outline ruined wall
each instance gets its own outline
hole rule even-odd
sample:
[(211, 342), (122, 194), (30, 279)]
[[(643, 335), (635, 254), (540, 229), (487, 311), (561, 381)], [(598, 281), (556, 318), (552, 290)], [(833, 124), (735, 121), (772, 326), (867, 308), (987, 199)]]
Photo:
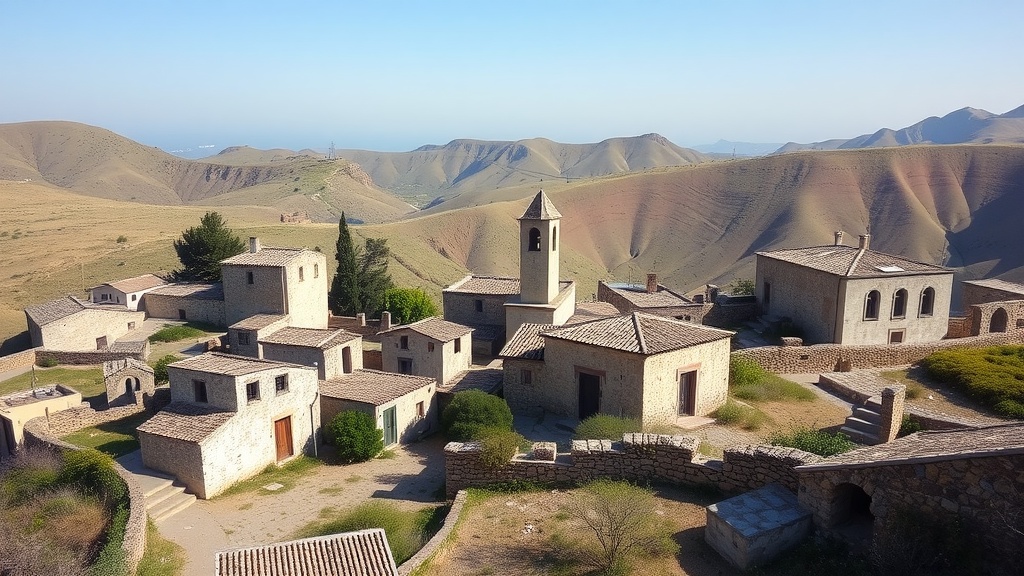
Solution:
[(947, 331), (945, 338), (950, 339), (968, 337), (972, 335), (971, 329), (972, 323), (970, 315), (965, 317), (949, 317)]
[(809, 346), (770, 346), (735, 350), (732, 355), (750, 359), (771, 372), (787, 374), (838, 371), (840, 360), (849, 361), (854, 369), (905, 365), (917, 362), (936, 351), (957, 348), (980, 347), (1024, 343), (1024, 329), (1011, 329), (1011, 332), (914, 344), (882, 345), (853, 345), (821, 344)]
[(181, 311), (184, 311), (185, 320), (204, 323), (223, 327), (227, 326), (224, 301), (204, 298), (147, 293), (144, 297), (143, 305), (148, 316), (154, 318), (160, 318), (177, 320), (181, 319)]
[(515, 480), (525, 480), (543, 483), (572, 484), (600, 478), (697, 486), (710, 485), (727, 492), (746, 491), (777, 481), (793, 491), (797, 489), (797, 477), (793, 467), (822, 461), (818, 456), (790, 448), (770, 446), (742, 446), (726, 450), (722, 460), (708, 460), (697, 454), (700, 439), (682, 436), (669, 436), (636, 433), (624, 435), (621, 442), (606, 440), (574, 440), (570, 454), (556, 454), (551, 443), (537, 443), (531, 456), (518, 456), (501, 468), (489, 468), (481, 464), (479, 458), (480, 444), (451, 442), (445, 448), (446, 493), (452, 498), (459, 489)]
[[(978, 335), (995, 334), (1013, 330), (1024, 329), (1024, 300), (1017, 300), (1013, 301), (1004, 301), (973, 305), (969, 308), (969, 316), (971, 324), (971, 335)], [(997, 319), (997, 314), (1001, 316), (1002, 320)]]

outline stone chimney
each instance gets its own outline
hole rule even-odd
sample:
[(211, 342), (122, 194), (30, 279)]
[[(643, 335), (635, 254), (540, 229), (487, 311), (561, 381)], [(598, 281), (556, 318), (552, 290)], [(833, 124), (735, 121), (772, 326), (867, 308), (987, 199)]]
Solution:
[(658, 291), (657, 274), (653, 273), (648, 273), (646, 283), (646, 292), (650, 294)]
[(361, 312), (360, 312), (355, 315), (356, 321), (358, 326), (362, 327), (366, 327), (366, 322), (365, 313)]
[(863, 250), (869, 249), (870, 239), (870, 234), (863, 234), (859, 236), (859, 248)]
[(834, 241), (834, 245), (838, 246), (843, 244), (843, 239), (844, 233), (841, 231), (835, 231), (834, 234), (835, 239)]
[(249, 238), (249, 253), (258, 253), (261, 249), (261, 245), (258, 237), (253, 236)]
[(706, 303), (715, 303), (718, 297), (719, 293), (719, 286), (712, 284), (707, 284), (705, 293), (706, 295)]
[(380, 331), (388, 330), (392, 327), (391, 320), (391, 313), (388, 311), (383, 311), (381, 314)]

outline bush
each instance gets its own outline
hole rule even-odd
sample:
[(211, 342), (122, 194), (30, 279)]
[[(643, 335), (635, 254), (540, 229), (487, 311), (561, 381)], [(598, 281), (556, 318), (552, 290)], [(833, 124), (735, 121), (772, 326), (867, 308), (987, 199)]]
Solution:
[(391, 313), (393, 324), (406, 324), (439, 315), (438, 307), (427, 293), (422, 288), (392, 288), (384, 291), (382, 307)]
[(169, 382), (169, 377), (167, 369), (167, 365), (181, 359), (176, 355), (172, 354), (168, 354), (157, 360), (152, 366), (154, 370), (154, 378), (157, 383)]
[(129, 242), (127, 236), (123, 235), (119, 235), (116, 240), (116, 243), (120, 244)]
[(747, 430), (757, 430), (767, 421), (767, 415), (753, 407), (744, 405), (729, 399), (726, 403), (711, 414), (719, 423), (726, 425), (736, 425)]
[(729, 388), (755, 385), (770, 374), (753, 360), (739, 356), (731, 356), (730, 360), (729, 375)]
[(485, 427), (478, 430), (474, 438), (481, 443), (481, 463), (490, 468), (498, 468), (508, 463), (511, 458), (518, 453), (520, 446), (525, 440), (523, 436), (513, 430), (495, 427)]
[(455, 441), (464, 441), (473, 439), (480, 428), (491, 427), (511, 430), (513, 417), (505, 400), (478, 390), (469, 390), (456, 393), (442, 414), (442, 429), (448, 438)]
[(969, 349), (947, 350), (934, 353), (923, 360), (922, 364), (932, 378), (953, 385), (984, 405), (992, 409), (1002, 416), (1015, 419), (1024, 419), (1024, 346), (999, 346), (980, 349)]
[(616, 440), (621, 439), (624, 434), (643, 431), (640, 419), (620, 417), (604, 414), (596, 414), (585, 419), (578, 424), (575, 430), (575, 439), (607, 439)]
[(340, 460), (345, 463), (360, 462), (371, 459), (383, 450), (383, 431), (377, 428), (373, 416), (364, 412), (353, 410), (349, 410), (338, 413), (327, 426), (328, 441), (337, 447), (337, 453)]
[(792, 430), (789, 434), (777, 432), (769, 436), (767, 440), (769, 444), (790, 447), (798, 449), (825, 457), (847, 452), (853, 449), (856, 445), (851, 439), (841, 432), (831, 433), (826, 431), (803, 427)]
[(764, 370), (761, 366), (751, 360), (740, 357), (733, 357), (730, 361), (730, 389), (733, 396), (746, 400), (757, 401), (778, 401), (787, 400), (810, 401), (815, 399), (815, 394), (798, 383), (787, 380)]
[(908, 414), (904, 414), (898, 434), (898, 437), (906, 436), (923, 430), (923, 426), (919, 421)]
[(57, 476), (57, 484), (65, 486), (76, 486), (86, 494), (94, 496), (103, 500), (111, 507), (127, 500), (127, 487), (125, 483), (115, 471), (113, 458), (94, 449), (85, 449), (81, 450), (69, 450), (64, 453), (61, 466)]
[(38, 358), (36, 364), (41, 367), (45, 368), (49, 368), (54, 367), (59, 365), (59, 361), (55, 357), (46, 355)]
[(164, 342), (175, 342), (189, 338), (193, 338), (202, 336), (206, 333), (198, 328), (187, 325), (179, 325), (177, 326), (166, 326), (149, 337), (149, 342), (153, 343)]

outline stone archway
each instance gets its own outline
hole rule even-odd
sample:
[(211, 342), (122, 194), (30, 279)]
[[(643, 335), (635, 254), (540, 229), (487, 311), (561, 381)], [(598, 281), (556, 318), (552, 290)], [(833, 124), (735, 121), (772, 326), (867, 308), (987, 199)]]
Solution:
[(873, 538), (874, 522), (875, 518), (871, 510), (872, 498), (860, 486), (850, 483), (843, 483), (838, 485), (833, 489), (831, 503), (831, 528), (849, 542), (855, 545), (869, 544)]
[(989, 333), (1001, 333), (1007, 331), (1008, 317), (1006, 310), (1003, 308), (997, 308), (993, 313), (990, 320)]

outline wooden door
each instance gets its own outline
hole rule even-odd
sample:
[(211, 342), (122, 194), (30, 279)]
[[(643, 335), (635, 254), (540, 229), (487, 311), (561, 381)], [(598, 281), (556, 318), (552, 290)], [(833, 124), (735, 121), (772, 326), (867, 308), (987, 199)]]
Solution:
[(693, 415), (695, 414), (697, 371), (692, 371), (679, 374), (679, 397), (678, 414), (682, 416)]
[(396, 407), (392, 406), (383, 412), (384, 442), (385, 447), (397, 443), (397, 428)]
[(274, 422), (274, 428), (276, 447), (277, 461), (283, 460), (293, 455), (292, 429), (291, 426), (291, 417), (286, 417)]

